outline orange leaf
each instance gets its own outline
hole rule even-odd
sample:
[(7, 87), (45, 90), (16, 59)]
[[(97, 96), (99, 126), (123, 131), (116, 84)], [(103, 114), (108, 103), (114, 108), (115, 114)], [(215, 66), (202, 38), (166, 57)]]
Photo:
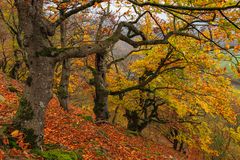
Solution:
[(19, 130), (14, 130), (11, 134), (11, 136), (15, 138), (19, 136), (20, 133)]
[(11, 150), (10, 148), (10, 153), (8, 153), (12, 156), (17, 156), (21, 154), (21, 151), (16, 149), (17, 148), (12, 148)]
[(3, 138), (3, 143), (4, 145), (8, 145), (9, 143), (8, 138)]
[(1, 149), (0, 152), (0, 159), (4, 159), (4, 153)]

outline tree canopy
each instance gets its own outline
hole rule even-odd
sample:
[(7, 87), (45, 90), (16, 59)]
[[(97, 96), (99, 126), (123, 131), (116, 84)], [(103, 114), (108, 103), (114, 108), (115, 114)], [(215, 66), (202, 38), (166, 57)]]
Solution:
[[(96, 124), (112, 122), (117, 122), (135, 132), (141, 132), (148, 126), (155, 126), (160, 129), (162, 134), (172, 142), (174, 148), (182, 151), (184, 147), (196, 149), (213, 156), (225, 156), (224, 148), (228, 151), (232, 140), (232, 146), (239, 145), (239, 90), (232, 85), (233, 79), (239, 78), (240, 68), (238, 57), (240, 36), (240, 1), (232, 0), (197, 0), (193, 1), (177, 0), (61, 0), (7, 0), (0, 3), (0, 23), (5, 25), (0, 34), (2, 58), (0, 65), (3, 71), (11, 77), (25, 82), (25, 87), (16, 116), (8, 130), (9, 134), (17, 130), (25, 134), (25, 140), (34, 147), (39, 147), (43, 145), (46, 106), (56, 94), (62, 107), (67, 111), (73, 94), (78, 93), (85, 94), (85, 99), (95, 115)], [(222, 142), (223, 148), (217, 141), (219, 137), (223, 139), (230, 139)], [(76, 102), (84, 99), (78, 96)]]

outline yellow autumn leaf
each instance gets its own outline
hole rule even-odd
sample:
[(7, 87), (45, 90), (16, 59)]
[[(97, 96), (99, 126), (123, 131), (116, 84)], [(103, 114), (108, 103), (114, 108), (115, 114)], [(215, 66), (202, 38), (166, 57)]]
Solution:
[(19, 136), (20, 132), (19, 130), (14, 130), (11, 134), (12, 138), (13, 136), (14, 138)]
[(218, 59), (221, 60), (226, 56), (222, 53), (218, 53), (217, 56)]

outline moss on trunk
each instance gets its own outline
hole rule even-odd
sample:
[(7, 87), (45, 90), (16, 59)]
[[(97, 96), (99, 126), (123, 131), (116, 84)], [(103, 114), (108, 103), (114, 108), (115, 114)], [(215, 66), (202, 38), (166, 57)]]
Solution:
[(30, 102), (28, 102), (26, 98), (22, 97), (20, 100), (19, 108), (16, 115), (16, 119), (19, 120), (31, 120), (33, 118), (34, 114), (33, 110), (31, 106)]
[(32, 120), (34, 115), (34, 112), (29, 101), (24, 97), (23, 97), (20, 99), (19, 108), (16, 114), (13, 125), (8, 132), (9, 135), (13, 130), (19, 130), (24, 133), (25, 137), (25, 139), (24, 137), (25, 142), (29, 143), (32, 147), (37, 147), (36, 145), (36, 141), (37, 137), (34, 133), (34, 130), (32, 129), (26, 128), (22, 125), (23, 123), (23, 122)]
[(59, 98), (63, 99), (68, 98), (68, 94), (66, 90), (65, 90), (63, 86), (60, 86), (57, 91), (57, 94)]
[(40, 52), (36, 52), (36, 56), (51, 57), (56, 57), (57, 56), (66, 50), (66, 48), (62, 48), (48, 47), (50, 48), (45, 48), (41, 51)]

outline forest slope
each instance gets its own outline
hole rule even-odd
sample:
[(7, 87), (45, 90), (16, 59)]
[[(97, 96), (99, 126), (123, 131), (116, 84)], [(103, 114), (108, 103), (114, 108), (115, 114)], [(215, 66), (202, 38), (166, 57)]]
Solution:
[[(183, 155), (164, 145), (158, 144), (141, 136), (137, 136), (133, 135), (120, 126), (108, 124), (94, 124), (91, 113), (78, 107), (70, 106), (69, 112), (64, 111), (59, 105), (55, 97), (50, 102), (46, 113), (45, 138), (45, 144), (57, 144), (58, 148), (76, 151), (85, 159), (97, 159), (101, 160), (108, 159), (122, 159), (126, 160), (137, 159), (187, 159)], [(15, 80), (13, 80), (1, 73), (0, 74), (0, 130), (3, 129), (3, 125), (10, 124), (16, 112), (19, 103), (18, 98), (22, 93), (23, 85)], [(0, 145), (0, 159), (10, 159), (18, 157), (21, 159), (43, 159), (43, 158), (34, 154), (30, 153), (31, 150), (28, 145), (29, 144), (19, 143), (20, 148), (24, 148), (18, 150), (14, 148), (10, 149), (7, 149)], [(0, 134), (3, 141), (0, 143), (9, 143), (4, 141), (4, 137)]]

